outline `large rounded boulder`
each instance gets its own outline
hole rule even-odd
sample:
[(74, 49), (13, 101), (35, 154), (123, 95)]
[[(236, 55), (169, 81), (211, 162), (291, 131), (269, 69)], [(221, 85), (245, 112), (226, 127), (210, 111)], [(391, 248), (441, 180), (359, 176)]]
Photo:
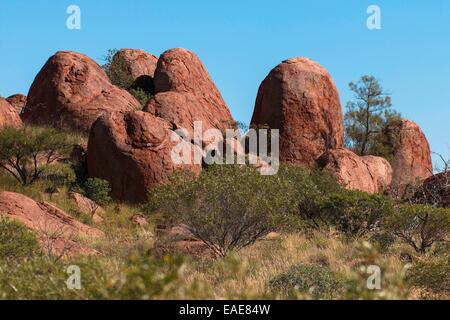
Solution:
[(155, 70), (157, 65), (158, 59), (157, 57), (144, 51), (140, 49), (121, 49), (113, 56), (112, 63), (113, 67), (117, 64), (119, 64), (118, 67), (122, 67), (122, 63), (124, 64), (125, 70), (130, 77), (134, 80), (142, 76), (149, 76), (153, 78)]
[(327, 150), (341, 147), (343, 143), (343, 130), (342, 109), (337, 89), (332, 78), (325, 68), (310, 59), (300, 57), (284, 61), (272, 70), (262, 83), (259, 89), (251, 123), (253, 127), (266, 127), (280, 130), (280, 161), (291, 162), (307, 165), (313, 165), (318, 157)]
[[(157, 184), (164, 181), (177, 169), (187, 169), (198, 173), (201, 169), (200, 165), (194, 165), (193, 162), (182, 164), (173, 161), (172, 152), (176, 146), (181, 145), (181, 138), (172, 131), (169, 123), (162, 119), (142, 111), (124, 112), (117, 112), (103, 115), (93, 125), (90, 134), (88, 145), (87, 159), (89, 176), (103, 179), (110, 182), (112, 189), (112, 195), (115, 199), (131, 203), (140, 203), (146, 200), (150, 189)], [(184, 142), (183, 150), (193, 158), (194, 148), (192, 144)]]
[(12, 127), (19, 128), (23, 126), (23, 124), (21, 119), (19, 115), (12, 105), (6, 100), (0, 97), (0, 128), (8, 127)]
[(328, 150), (317, 159), (317, 163), (320, 168), (328, 171), (335, 176), (338, 181), (346, 188), (352, 190), (358, 190), (373, 194), (379, 193), (387, 190), (392, 180), (392, 169), (390, 163), (384, 158), (373, 156), (366, 156), (362, 157), (347, 149), (341, 148), (338, 149)]
[(41, 125), (48, 125), (60, 128), (69, 128), (82, 131), (88, 131), (93, 123), (100, 115), (118, 111), (129, 111), (137, 109), (141, 106), (138, 101), (126, 91), (114, 86), (102, 68), (90, 58), (82, 54), (68, 51), (60, 51), (50, 58), (36, 77), (30, 89), (26, 105), (23, 112), (23, 118), (26, 123)]
[(429, 143), (425, 135), (417, 124), (409, 120), (404, 119), (395, 126), (394, 130), (397, 138), (391, 163), (394, 171), (392, 185), (391, 189), (401, 193), (410, 185), (415, 185), (433, 175), (433, 168)]
[(192, 135), (195, 121), (201, 122), (203, 130), (214, 128), (222, 131), (235, 128), (235, 122), (227, 106), (220, 93), (203, 64), (195, 54), (189, 50), (177, 48), (169, 50), (165, 52), (160, 56), (156, 70), (154, 79), (156, 95), (150, 100), (145, 110), (170, 122), (173, 128), (184, 129)]

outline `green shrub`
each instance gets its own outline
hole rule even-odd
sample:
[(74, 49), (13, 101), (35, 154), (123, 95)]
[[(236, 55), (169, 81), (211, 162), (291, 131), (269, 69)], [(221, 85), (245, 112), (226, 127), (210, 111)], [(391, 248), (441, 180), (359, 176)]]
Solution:
[(84, 195), (98, 204), (103, 205), (108, 204), (111, 200), (110, 194), (111, 192), (111, 188), (109, 182), (105, 180), (97, 178), (88, 178), (83, 186)]
[(330, 268), (321, 266), (312, 266), (301, 264), (299, 264), (292, 267), (285, 273), (281, 274), (270, 280), (269, 285), (271, 289), (280, 293), (286, 296), (295, 296), (296, 291), (297, 292), (309, 294), (315, 298), (325, 298), (330, 299), (336, 296), (343, 288), (344, 284)]
[(216, 165), (204, 170), (197, 179), (191, 174), (182, 172), (174, 175), (168, 183), (152, 191), (148, 202), (145, 208), (145, 212), (150, 213), (157, 211), (174, 223), (184, 223), (194, 235), (201, 240), (219, 256), (225, 256), (229, 251), (242, 249), (275, 230), (279, 227), (289, 212), (292, 201), (290, 192), (286, 187), (287, 183), (277, 175), (271, 176), (263, 176), (253, 167), (234, 165)]
[(128, 70), (128, 65), (126, 61), (122, 59), (117, 55), (118, 49), (109, 49), (105, 58), (105, 63), (103, 66), (103, 68), (113, 84), (121, 88), (126, 90), (132, 86), (134, 80), (131, 76)]
[(450, 294), (450, 261), (448, 255), (447, 257), (441, 258), (436, 261), (433, 260), (420, 262), (408, 270), (406, 275), (406, 279), (411, 285), (424, 288), (433, 290), (435, 292), (441, 292), (445, 293)]
[(23, 129), (21, 128), (6, 127), (0, 131), (0, 167), (11, 175), (18, 181), (24, 185), (31, 184), (41, 177), (49, 165), (70, 152), (73, 144), (67, 135), (50, 128), (38, 128), (28, 127)]
[(327, 221), (329, 224), (333, 225), (339, 230), (351, 236), (357, 236), (376, 229), (379, 225), (383, 217), (391, 215), (393, 210), (393, 205), (392, 201), (385, 197), (380, 195), (372, 195), (358, 191), (350, 191), (346, 190), (339, 193), (332, 194), (324, 198), (320, 206), (320, 216), (323, 221)]
[(4, 260), (8, 261), (31, 257), (39, 252), (39, 245), (35, 235), (24, 226), (17, 222), (8, 219), (0, 218), (0, 260)]
[(450, 209), (436, 208), (425, 205), (400, 205), (394, 210), (392, 214), (385, 217), (383, 225), (385, 229), (404, 242), (413, 247), (416, 252), (423, 253), (437, 242), (444, 241), (450, 233)]
[(147, 88), (144, 83), (140, 83), (139, 80), (144, 81), (148, 80), (153, 88), (153, 79), (149, 76), (144, 76), (146, 80), (142, 80), (142, 78), (134, 79), (131, 75), (129, 68), (128, 62), (123, 59), (121, 55), (116, 54), (120, 51), (116, 49), (110, 49), (107, 54), (105, 58), (105, 63), (103, 66), (103, 68), (113, 84), (121, 88), (126, 90), (138, 100), (142, 106), (145, 106), (149, 100), (152, 96), (152, 92), (148, 90), (154, 91), (154, 89)]

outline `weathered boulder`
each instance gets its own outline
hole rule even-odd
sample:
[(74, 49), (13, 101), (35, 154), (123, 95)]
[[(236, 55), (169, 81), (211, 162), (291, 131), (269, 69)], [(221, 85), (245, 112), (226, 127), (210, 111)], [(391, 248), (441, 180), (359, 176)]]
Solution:
[(113, 65), (118, 63), (123, 64), (130, 77), (134, 80), (144, 75), (154, 77), (154, 73), (157, 65), (158, 59), (157, 57), (142, 50), (138, 49), (120, 49), (115, 55), (112, 60)]
[(11, 219), (21, 222), (28, 228), (35, 233), (44, 251), (59, 256), (88, 255), (97, 253), (94, 249), (87, 247), (79, 241), (85, 239), (93, 239), (102, 237), (104, 233), (99, 230), (83, 224), (77, 221), (68, 214), (55, 206), (47, 202), (37, 202), (21, 194), (9, 192), (0, 192), (0, 217)]
[(397, 137), (396, 144), (392, 159), (393, 174), (392, 189), (397, 191), (399, 193), (409, 185), (418, 184), (433, 174), (433, 169), (430, 148), (428, 141), (419, 126), (415, 123), (409, 120), (404, 119), (393, 128)]
[(17, 112), (19, 115), (23, 112), (22, 111), (26, 104), (27, 98), (25, 95), (21, 94), (14, 94), (6, 99), (13, 107)]
[(99, 223), (103, 222), (102, 214), (105, 213), (104, 209), (98, 204), (92, 200), (78, 193), (74, 192), (70, 192), (69, 197), (80, 213), (84, 214), (90, 217), (95, 223)]
[(327, 151), (317, 159), (317, 163), (319, 167), (332, 173), (342, 185), (351, 190), (358, 190), (373, 194), (381, 192), (388, 188), (392, 180), (392, 168), (388, 161), (381, 157), (369, 156), (360, 157), (348, 149), (340, 148)]
[(7, 127), (14, 127), (19, 128), (23, 126), (22, 120), (21, 120), (19, 115), (12, 105), (6, 100), (0, 97), (0, 128)]
[(280, 130), (280, 160), (284, 162), (291, 162), (309, 165), (313, 165), (318, 157), (327, 150), (341, 147), (343, 143), (343, 130), (342, 109), (337, 89), (332, 78), (325, 68), (308, 58), (295, 58), (284, 61), (272, 70), (262, 83), (259, 89), (251, 124), (255, 127), (266, 127)]
[[(162, 119), (141, 111), (123, 113), (119, 112), (103, 115), (95, 122), (90, 133), (87, 156), (88, 170), (89, 176), (104, 179), (110, 182), (112, 190), (112, 195), (115, 199), (132, 203), (139, 203), (145, 201), (151, 187), (163, 181), (177, 169), (188, 169), (198, 173), (201, 169), (199, 165), (187, 164), (177, 164), (172, 159), (172, 150), (182, 141), (180, 137), (174, 134), (169, 123)], [(180, 152), (188, 155), (193, 159), (194, 148), (192, 144), (186, 143)]]
[(75, 130), (88, 131), (93, 123), (100, 115), (118, 111), (130, 111), (140, 108), (139, 102), (126, 91), (113, 85), (102, 68), (90, 58), (82, 54), (68, 51), (60, 51), (50, 58), (36, 77), (29, 91), (27, 102), (22, 115), (24, 122), (41, 125), (49, 125), (60, 128), (68, 127)]
[(194, 53), (185, 49), (172, 49), (163, 53), (159, 58), (157, 67), (155, 71), (155, 91), (156, 95), (150, 101), (144, 110), (169, 121), (174, 129), (185, 129), (192, 136), (194, 121), (201, 121), (203, 131), (213, 128), (218, 129), (222, 131), (235, 128), (235, 123), (227, 106), (220, 93), (203, 64)]

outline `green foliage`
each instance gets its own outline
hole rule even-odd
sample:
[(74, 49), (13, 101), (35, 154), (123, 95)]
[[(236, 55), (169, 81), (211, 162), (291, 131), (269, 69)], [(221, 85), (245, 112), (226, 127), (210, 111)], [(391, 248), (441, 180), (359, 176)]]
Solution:
[(400, 119), (400, 115), (396, 111), (392, 109), (391, 98), (383, 89), (378, 82), (375, 77), (366, 75), (361, 77), (358, 83), (351, 82), (349, 85), (350, 89), (355, 93), (355, 100), (347, 103), (347, 111), (344, 117), (345, 129), (345, 137), (346, 145), (360, 155), (365, 155), (369, 154), (389, 157), (391, 154), (396, 142), (395, 136), (389, 128)]
[(73, 144), (68, 136), (51, 128), (32, 128), (30, 127), (22, 129), (8, 127), (0, 130), (0, 167), (11, 175), (18, 181), (24, 185), (28, 185), (33, 183), (42, 176), (49, 165), (70, 152)]
[(142, 88), (140, 88), (131, 75), (129, 71), (129, 65), (121, 56), (117, 54), (120, 51), (117, 49), (109, 49), (105, 58), (104, 57), (105, 63), (103, 68), (113, 84), (119, 87), (128, 91), (132, 95), (140, 102), (144, 107), (152, 96), (151, 92), (147, 92)]
[(106, 293), (107, 299), (149, 300), (167, 297), (174, 293), (178, 288), (177, 281), (182, 271), (183, 259), (179, 257), (166, 256), (161, 259), (156, 259), (150, 256), (133, 253), (130, 257), (128, 262), (125, 267), (121, 270), (119, 276), (114, 278), (109, 285)]
[[(117, 267), (107, 260), (97, 257), (89, 257), (73, 259), (66, 261), (53, 261), (42, 256), (16, 261), (12, 264), (5, 263), (0, 261), (0, 299), (115, 299), (129, 300), (142, 299), (163, 299), (172, 296), (179, 287), (177, 281), (182, 270), (183, 262), (181, 258), (167, 256), (162, 259), (155, 259), (150, 256), (144, 256), (133, 254)], [(71, 274), (67, 273), (67, 268), (72, 265), (79, 266), (81, 274), (81, 290), (73, 290), (68, 288), (67, 281)]]
[(331, 194), (324, 198), (320, 206), (320, 216), (323, 221), (327, 221), (333, 225), (339, 230), (349, 235), (354, 236), (360, 235), (375, 229), (379, 224), (383, 217), (391, 215), (393, 210), (393, 203), (387, 198), (381, 195), (372, 195), (358, 191), (347, 191)]
[(444, 241), (450, 233), (450, 209), (436, 208), (425, 205), (408, 205), (399, 205), (391, 215), (385, 216), (383, 227), (395, 236), (412, 247), (419, 253), (424, 253), (437, 242)]
[(450, 257), (448, 256), (436, 260), (428, 260), (422, 261), (418, 263), (408, 270), (406, 275), (406, 279), (411, 285), (424, 288), (433, 290), (435, 292), (450, 293)]
[(37, 240), (34, 234), (21, 224), (11, 220), (0, 218), (0, 260), (7, 261), (16, 260), (32, 256), (38, 253), (39, 247)]
[(344, 286), (343, 281), (339, 279), (335, 273), (328, 267), (309, 265), (299, 264), (292, 267), (285, 273), (281, 274), (270, 280), (269, 284), (270, 288), (286, 296), (295, 296), (296, 292), (306, 293), (317, 299), (322, 298), (331, 299), (337, 296)]
[(131, 87), (134, 81), (130, 74), (126, 61), (116, 54), (120, 51), (117, 49), (109, 49), (105, 58), (104, 57), (105, 63), (103, 68), (113, 84), (121, 88), (126, 90)]
[(246, 166), (215, 165), (205, 169), (197, 179), (191, 174), (182, 172), (174, 175), (169, 183), (153, 190), (145, 209), (147, 213), (158, 211), (174, 222), (185, 224), (196, 237), (200, 239), (207, 245), (219, 256), (225, 256), (229, 251), (241, 249), (253, 243), (277, 228), (286, 216), (291, 205), (290, 193), (286, 191), (286, 186), (289, 182), (283, 181), (279, 175), (269, 176), (263, 176), (256, 169)]
[(146, 92), (142, 89), (138, 88), (131, 88), (127, 91), (131, 94), (139, 101), (142, 106), (145, 106), (148, 102), (152, 96), (152, 95)]
[(84, 195), (98, 204), (103, 205), (108, 204), (111, 200), (110, 194), (111, 192), (111, 188), (109, 182), (105, 180), (97, 178), (88, 178), (83, 186)]

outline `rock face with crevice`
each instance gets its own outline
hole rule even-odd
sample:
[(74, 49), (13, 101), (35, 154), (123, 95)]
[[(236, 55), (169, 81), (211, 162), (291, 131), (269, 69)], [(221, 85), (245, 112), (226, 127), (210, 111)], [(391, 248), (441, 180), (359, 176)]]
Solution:
[(83, 244), (81, 240), (96, 239), (104, 236), (103, 232), (99, 230), (83, 224), (79, 222), (63, 211), (50, 203), (46, 202), (37, 202), (21, 194), (9, 192), (0, 192), (0, 217), (14, 220), (23, 224), (29, 229), (35, 233), (39, 241), (44, 252), (59, 256), (89, 255), (98, 253), (93, 249)]
[(340, 183), (348, 189), (353, 190), (358, 190), (373, 194), (387, 190), (392, 180), (392, 170), (391, 166), (387, 160), (383, 158), (374, 156), (368, 156), (360, 157), (348, 149), (340, 148), (339, 149), (329, 150), (317, 159), (317, 163), (319, 167), (332, 173)]
[(317, 158), (327, 150), (341, 147), (343, 143), (343, 130), (342, 109), (337, 89), (332, 78), (326, 69), (310, 59), (300, 57), (284, 61), (272, 70), (262, 83), (259, 89), (251, 124), (255, 127), (263, 127), (280, 130), (280, 160), (284, 162), (290, 162), (308, 165), (314, 165)]
[(155, 91), (156, 95), (151, 99), (144, 110), (164, 119), (170, 123), (174, 129), (184, 129), (193, 137), (194, 122), (198, 121), (202, 123), (203, 131), (213, 128), (218, 129), (222, 131), (235, 128), (235, 123), (227, 106), (220, 93), (203, 64), (195, 54), (187, 49), (170, 49), (163, 53), (159, 58), (157, 67), (155, 71)]
[[(112, 195), (115, 199), (131, 203), (140, 203), (145, 201), (151, 188), (164, 181), (177, 169), (185, 169), (199, 173), (201, 169), (200, 165), (188, 164), (178, 164), (172, 160), (172, 152), (182, 139), (172, 131), (169, 122), (142, 111), (124, 112), (117, 112), (103, 115), (95, 122), (90, 133), (87, 156), (88, 172), (89, 176), (104, 179), (110, 182), (112, 190)], [(180, 153), (188, 154), (193, 158), (194, 147), (191, 143), (185, 142)]]
[(21, 128), (23, 125), (22, 121), (19, 115), (15, 109), (8, 101), (3, 98), (0, 97), (0, 128), (9, 127)]
[(82, 54), (68, 51), (60, 51), (50, 58), (36, 77), (28, 94), (28, 99), (22, 117), (25, 122), (38, 125), (48, 125), (59, 128), (69, 128), (82, 131), (88, 131), (95, 120), (101, 115), (117, 111), (130, 111), (140, 108), (139, 102), (126, 91), (114, 86), (102, 68), (90, 58)]

